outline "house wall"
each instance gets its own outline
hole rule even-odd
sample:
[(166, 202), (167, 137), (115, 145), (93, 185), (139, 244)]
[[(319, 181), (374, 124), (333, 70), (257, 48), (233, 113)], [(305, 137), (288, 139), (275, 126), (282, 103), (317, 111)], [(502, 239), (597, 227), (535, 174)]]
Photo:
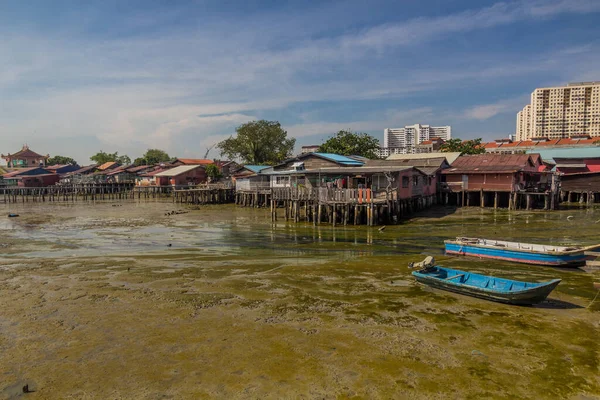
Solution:
[[(492, 173), (470, 173), (465, 175), (467, 176), (467, 190), (472, 191), (484, 190), (495, 191), (503, 191), (512, 192), (513, 188), (513, 178), (515, 183), (523, 183), (524, 180), (520, 173), (500, 173), (496, 174)], [(462, 190), (463, 175), (459, 174), (446, 175), (446, 181), (451, 188), (456, 191)]]
[(251, 177), (240, 177), (236, 178), (235, 182), (235, 186), (236, 190), (244, 190), (248, 191), (265, 189), (269, 189), (270, 185), (270, 181), (268, 176), (253, 176)]
[(600, 192), (600, 172), (592, 173), (572, 175), (565, 175), (561, 176), (561, 191), (574, 191), (578, 192), (580, 191), (585, 192), (589, 191), (596, 192)]
[(197, 184), (206, 182), (207, 178), (204, 168), (201, 167), (184, 173), (174, 177), (169, 177), (169, 184), (172, 185), (178, 185), (176, 186), (182, 185)]
[(401, 171), (398, 178), (398, 193), (399, 199), (408, 199), (419, 196), (428, 195), (429, 189), (428, 177), (424, 174), (414, 169), (411, 170)]
[(34, 176), (23, 176), (18, 182), (18, 187), (43, 187), (50, 186), (54, 185), (59, 182), (60, 179), (58, 175), (50, 175), (38, 176), (32, 175)]
[(289, 175), (271, 175), (270, 178), (270, 186), (273, 188), (280, 188), (291, 187), (292, 182), (296, 180)]

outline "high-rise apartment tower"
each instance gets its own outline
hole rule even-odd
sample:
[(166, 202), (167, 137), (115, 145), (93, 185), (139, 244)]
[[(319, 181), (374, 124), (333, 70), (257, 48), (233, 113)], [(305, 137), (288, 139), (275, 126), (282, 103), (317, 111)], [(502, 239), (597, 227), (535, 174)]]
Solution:
[(566, 86), (535, 89), (531, 96), (531, 103), (518, 113), (516, 131), (517, 140), (525, 140), (535, 138), (545, 138), (554, 139), (585, 135), (593, 137), (600, 137), (600, 81), (594, 82), (584, 82), (570, 83)]

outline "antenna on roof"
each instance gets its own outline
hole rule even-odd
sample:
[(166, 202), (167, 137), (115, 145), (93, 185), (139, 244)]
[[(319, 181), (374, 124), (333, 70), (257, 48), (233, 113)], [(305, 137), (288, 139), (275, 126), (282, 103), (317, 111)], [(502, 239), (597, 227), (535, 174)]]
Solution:
[(208, 159), (209, 152), (216, 146), (216, 143), (208, 147), (205, 153), (203, 158), (206, 159)]

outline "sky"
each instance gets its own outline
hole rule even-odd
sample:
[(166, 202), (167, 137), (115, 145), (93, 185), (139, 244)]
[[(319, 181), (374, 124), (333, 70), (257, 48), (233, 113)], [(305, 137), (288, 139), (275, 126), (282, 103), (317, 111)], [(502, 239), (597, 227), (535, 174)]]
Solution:
[[(481, 0), (346, 0), (342, 1), (228, 0), (129, 0), (82, 1), (78, 0), (0, 0), (0, 153), (15, 153), (26, 143), (39, 153), (74, 157), (81, 165), (90, 163), (89, 157), (101, 150), (139, 157), (149, 148), (165, 149), (171, 156), (203, 158), (208, 148), (235, 133), (235, 127), (255, 119), (277, 120), (297, 142), (297, 146), (321, 143), (341, 128), (370, 133), (383, 142), (383, 129), (415, 124), (451, 125), (454, 137), (490, 140), (515, 133), (516, 113), (527, 103), (534, 88), (600, 79), (600, 0), (530, 0), (501, 2)], [(213, 148), (208, 158), (219, 158), (219, 151)]]

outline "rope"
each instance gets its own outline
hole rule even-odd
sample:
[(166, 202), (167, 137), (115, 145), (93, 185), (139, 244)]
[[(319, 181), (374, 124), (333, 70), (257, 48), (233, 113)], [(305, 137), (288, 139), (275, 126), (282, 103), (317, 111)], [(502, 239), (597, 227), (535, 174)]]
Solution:
[(600, 293), (600, 290), (597, 291), (599, 292), (597, 292), (595, 297), (594, 298), (586, 308), (590, 308), (591, 306), (594, 302)]

